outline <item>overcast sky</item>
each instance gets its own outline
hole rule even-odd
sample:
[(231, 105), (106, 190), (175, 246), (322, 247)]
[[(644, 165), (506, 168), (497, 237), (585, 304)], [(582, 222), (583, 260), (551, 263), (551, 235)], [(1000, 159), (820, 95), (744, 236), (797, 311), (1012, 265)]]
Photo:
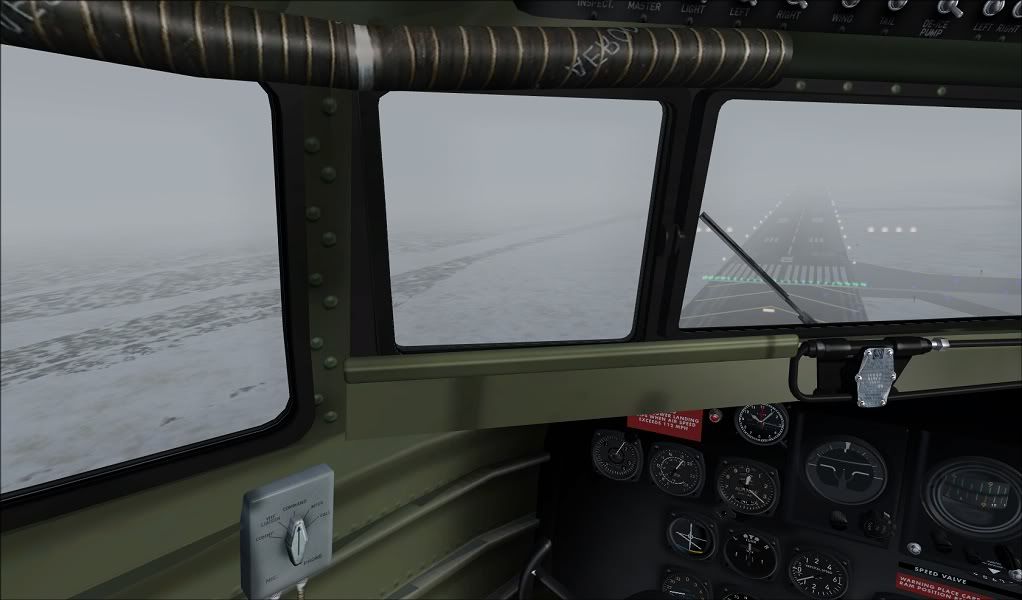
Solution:
[[(752, 229), (765, 214), (790, 194), (814, 198), (822, 204), (833, 198), (842, 217), (850, 260), (929, 273), (1019, 277), (1022, 254), (1019, 226), (1022, 207), (1022, 111), (984, 108), (745, 100), (730, 100), (722, 107), (716, 128), (702, 206), (721, 225), (732, 227), (735, 238), (741, 242), (756, 234)], [(704, 284), (702, 276), (715, 274), (731, 253), (713, 233), (698, 233), (685, 297), (691, 300)], [(905, 232), (914, 227), (915, 234), (895, 234), (899, 226)], [(888, 227), (892, 235), (881, 235), (881, 228)]]
[(555, 223), (570, 225), (615, 215), (646, 216), (650, 203), (663, 111), (659, 102), (650, 101), (404, 92), (384, 95), (380, 105), (381, 137), (389, 232), (393, 235), (424, 231), (459, 233), (463, 231), (497, 232), (506, 228)]
[(723, 105), (716, 130), (703, 204), (723, 213), (750, 212), (756, 219), (787, 192), (829, 190), (844, 207), (902, 208), (952, 204), (959, 206), (980, 202), (1017, 206), (1022, 202), (1022, 110), (920, 106), (733, 100)]
[(275, 200), (270, 109), (266, 93), (255, 83), (206, 80), (6, 46), (0, 49), (2, 173), (2, 234), (4, 250), (53, 249), (56, 240), (75, 243), (76, 252), (128, 241), (140, 249), (152, 245), (191, 246), (217, 245), (225, 239), (265, 239), (275, 246)]

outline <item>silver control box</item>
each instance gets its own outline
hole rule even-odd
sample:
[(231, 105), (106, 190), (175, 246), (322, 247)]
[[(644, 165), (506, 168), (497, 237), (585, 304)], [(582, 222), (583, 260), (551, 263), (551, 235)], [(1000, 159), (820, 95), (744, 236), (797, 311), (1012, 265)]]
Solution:
[(241, 537), (241, 587), (247, 597), (252, 600), (269, 598), (292, 587), (329, 566), (332, 554), (334, 473), (327, 465), (319, 465), (247, 492), (243, 498), (240, 527)]

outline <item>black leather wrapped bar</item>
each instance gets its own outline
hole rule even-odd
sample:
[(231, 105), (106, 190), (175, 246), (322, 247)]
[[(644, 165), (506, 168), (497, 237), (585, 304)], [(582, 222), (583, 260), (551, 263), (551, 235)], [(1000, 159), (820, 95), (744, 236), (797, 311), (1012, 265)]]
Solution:
[(776, 82), (792, 56), (792, 42), (788, 34), (776, 30), (700, 28), (444, 26), (364, 26), (256, 10), (217, 2), (165, 1), (6, 1), (2, 5), (2, 43), (195, 76), (301, 84), (352, 89), (405, 90), (475, 90), (679, 86), (702, 87), (766, 87)]

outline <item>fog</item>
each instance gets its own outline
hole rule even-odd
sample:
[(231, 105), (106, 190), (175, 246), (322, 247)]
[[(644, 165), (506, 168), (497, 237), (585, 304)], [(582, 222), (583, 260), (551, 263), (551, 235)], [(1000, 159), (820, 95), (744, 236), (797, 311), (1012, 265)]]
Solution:
[(981, 200), (1017, 207), (1022, 196), (1022, 142), (1022, 110), (918, 106), (904, 106), (840, 103), (731, 100), (722, 107), (714, 137), (711, 166), (704, 195), (718, 211), (738, 207), (754, 209), (757, 204), (772, 204), (780, 195), (798, 191), (841, 193), (846, 208), (870, 207), (923, 209), (948, 202), (963, 206)]
[[(231, 245), (239, 241), (261, 243), (276, 237), (275, 210), (252, 210), (253, 202), (274, 202), (271, 116), (268, 98), (256, 83), (212, 81), (5, 46), (0, 51), (0, 110), (4, 116), (0, 137), (4, 174), (0, 183), (2, 199), (2, 237), (4, 254), (61, 254), (73, 247), (75, 253), (142, 252), (179, 248), (178, 238), (188, 237), (190, 247)], [(210, 106), (208, 100), (210, 85), (215, 86), (218, 101)], [(129, 69), (131, 85), (123, 84)]]
[[(270, 107), (257, 84), (203, 80), (3, 46), (0, 51), (2, 283), (0, 334), (2, 491), (17, 489), (265, 423), (280, 413), (288, 398), (280, 301)], [(664, 109), (655, 101), (399, 92), (382, 96), (380, 118), (395, 338), (404, 346), (622, 339), (632, 332)], [(850, 306), (871, 321), (1020, 313), (1022, 122), (1019, 111), (733, 100), (720, 111), (702, 207), (774, 273), (810, 270), (789, 280), (800, 301), (837, 322)], [(742, 326), (779, 314), (776, 299), (746, 276), (735, 282), (722, 268), (740, 266), (713, 233), (698, 231), (685, 296), (704, 316), (729, 315), (722, 324)], [(719, 295), (692, 301), (712, 285)]]
[[(1022, 250), (1018, 227), (1022, 205), (1022, 110), (949, 107), (735, 100), (725, 103), (719, 115), (701, 207), (722, 224), (731, 225), (738, 240), (743, 241), (776, 203), (791, 197), (812, 197), (816, 203), (835, 202), (843, 216), (850, 259), (935, 273), (984, 274), (1019, 277)], [(697, 237), (697, 244), (718, 244), (711, 234)], [(886, 226), (892, 235), (879, 235)], [(719, 261), (718, 252), (706, 250)]]
[(264, 424), (281, 413), (289, 398), (281, 311), (271, 115), (267, 94), (255, 83), (204, 80), (4, 46), (0, 52), (0, 169), (0, 248), (2, 252), (0, 295), (0, 444), (2, 451), (0, 490), (7, 492)]
[[(718, 118), (701, 207), (723, 226), (758, 261), (783, 267), (842, 266), (863, 287), (867, 320), (887, 320), (1001, 315), (1022, 313), (1018, 280), (1022, 274), (1022, 111), (1004, 109), (840, 103), (731, 100), (723, 105)], [(686, 288), (684, 315), (714, 310), (720, 317), (702, 326), (758, 325), (758, 306), (740, 306), (721, 297), (713, 302), (695, 297), (705, 289), (727, 285), (706, 283), (732, 262), (732, 254), (713, 233), (702, 227), (697, 236)], [(757, 296), (757, 289), (734, 289), (757, 303), (775, 303), (778, 298)], [(862, 275), (882, 273), (872, 266), (902, 270), (897, 280)]]
[(397, 344), (410, 346), (624, 338), (632, 331), (664, 109), (658, 102), (603, 99), (420, 93), (401, 93), (384, 95), (379, 108), (395, 330)]
[(580, 224), (616, 215), (645, 216), (649, 210), (663, 109), (658, 102), (625, 100), (401, 92), (388, 94), (381, 99), (381, 131), (388, 223), (392, 236), (421, 231), (437, 234), (465, 232), (488, 233), (543, 224)]

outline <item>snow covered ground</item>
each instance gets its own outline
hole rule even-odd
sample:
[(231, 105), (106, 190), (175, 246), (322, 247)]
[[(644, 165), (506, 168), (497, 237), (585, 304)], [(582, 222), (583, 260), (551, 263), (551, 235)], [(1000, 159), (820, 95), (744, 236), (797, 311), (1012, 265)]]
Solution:
[[(69, 260), (6, 256), (3, 267), (0, 338), (0, 426), (2, 430), (2, 490), (6, 492), (261, 425), (278, 416), (288, 400), (276, 254), (231, 254), (218, 251), (184, 257), (78, 258), (74, 268), (66, 268)], [(495, 234), (399, 235), (393, 240), (392, 269), (398, 342), (411, 345), (620, 338), (632, 330), (646, 219), (635, 216), (519, 228)]]
[(391, 276), (396, 340), (399, 345), (409, 346), (618, 339), (629, 335), (633, 327), (646, 224), (645, 215), (613, 217), (570, 225), (560, 223), (510, 232), (427, 252), (393, 254)]
[(136, 259), (103, 270), (106, 261), (95, 261), (91, 270), (86, 264), (66, 274), (64, 282), (32, 279), (31, 273), (48, 273), (47, 264), (5, 261), (0, 299), (2, 347), (0, 353), (0, 420), (2, 452), (2, 488), (5, 492), (261, 425), (281, 413), (288, 399), (277, 259), (276, 254), (223, 255), (172, 260)]
[[(278, 415), (288, 400), (276, 254), (208, 252), (170, 259), (157, 257), (79, 258), (73, 269), (63, 261), (4, 256), (0, 347), (3, 492), (20, 488), (261, 425)], [(391, 263), (396, 339), (401, 346), (613, 339), (627, 336), (631, 330), (647, 220), (642, 215), (632, 214), (514, 228), (487, 235), (465, 231), (437, 235), (392, 231)]]
[(253, 427), (274, 419), (288, 403), (288, 389), (281, 314), (271, 108), (265, 91), (254, 83), (194, 78), (6, 46), (1, 48), (0, 141), (0, 372), (0, 490), (7, 492)]

